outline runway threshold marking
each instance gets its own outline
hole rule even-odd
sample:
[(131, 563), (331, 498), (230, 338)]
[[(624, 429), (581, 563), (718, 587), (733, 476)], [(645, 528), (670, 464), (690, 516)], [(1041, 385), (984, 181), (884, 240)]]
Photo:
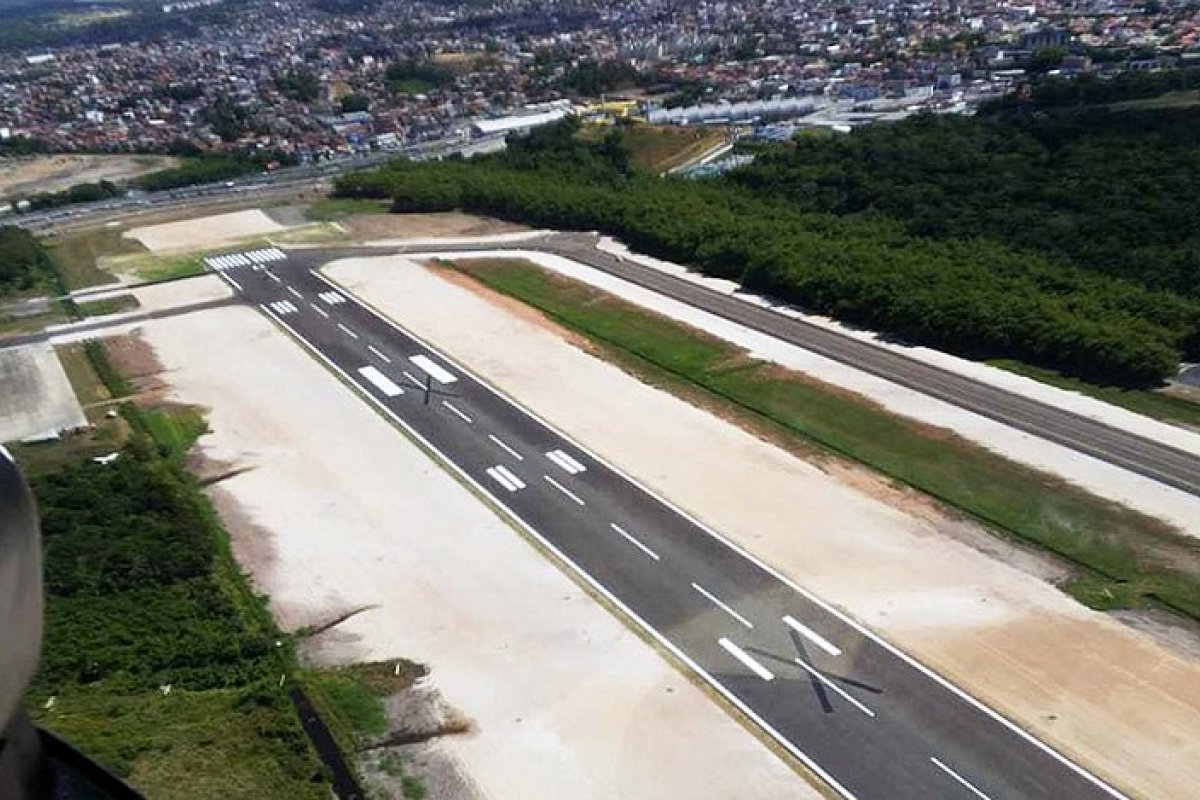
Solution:
[(992, 800), (989, 796), (977, 788), (955, 771), (935, 757), (930, 757), (930, 760), (933, 764), (975, 795), (982, 800)]
[(835, 683), (823, 675), (817, 670), (806, 663), (802, 659), (796, 658), (795, 663), (811, 676), (846, 700), (867, 716), (874, 718), (876, 713), (853, 697)]
[(515, 492), (525, 487), (525, 483), (508, 469), (502, 465), (497, 465), (486, 470), (487, 474), (499, 483), (510, 492)]
[(749, 629), (753, 629), (753, 624), (724, 602), (695, 582), (691, 583), (692, 588)]
[(336, 326), (349, 336), (354, 339), (359, 339), (358, 334), (340, 322)]
[(574, 475), (586, 471), (586, 468), (562, 449), (546, 452), (546, 457), (569, 474)]
[(373, 385), (382, 393), (388, 397), (394, 397), (403, 394), (403, 390), (395, 383), (373, 366), (364, 366), (358, 370), (359, 374)]
[(548, 475), (543, 475), (544, 479), (566, 496), (578, 505), (583, 506), (585, 505), (585, 501), (577, 495), (558, 482), (552, 477)]
[(468, 424), (472, 424), (473, 422), (472, 418), (470, 417), (448, 401), (444, 400), (442, 402), (445, 407), (461, 419)]
[(660, 556), (631, 534), (626, 531), (618, 525), (614, 523), (610, 523), (610, 527), (632, 544), (638, 548), (649, 557), (656, 561), (660, 560)]
[(718, 644), (742, 664), (753, 672), (764, 681), (769, 681), (774, 679), (774, 675), (762, 665), (739, 647), (727, 638), (723, 637), (718, 640)]
[(368, 345), (367, 348), (370, 352), (378, 358), (385, 363), (390, 364), (392, 360), (372, 345)]
[(410, 357), (411, 362), (438, 382), (444, 384), (448, 384), (457, 381), (457, 377), (448, 371), (428, 357), (422, 354), (418, 354)]
[(519, 461), (523, 461), (525, 458), (500, 439), (494, 435), (490, 434), (489, 433), (488, 438), (512, 457)]
[(833, 657), (841, 654), (842, 650), (817, 633), (789, 615), (783, 615), (782, 620), (786, 625), (799, 633)]

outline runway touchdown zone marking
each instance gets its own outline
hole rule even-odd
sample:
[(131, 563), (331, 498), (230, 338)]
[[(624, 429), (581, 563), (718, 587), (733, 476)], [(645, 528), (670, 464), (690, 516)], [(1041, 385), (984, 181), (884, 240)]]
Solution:
[(387, 397), (395, 397), (403, 394), (403, 390), (395, 383), (373, 366), (365, 366), (357, 370), (359, 374), (383, 394)]
[(295, 313), (299, 310), (294, 304), (289, 301), (278, 301), (270, 303), (271, 309), (282, 316)]
[(569, 474), (574, 475), (587, 471), (585, 467), (564, 451), (560, 449), (545, 453), (546, 457)]
[(508, 469), (502, 465), (497, 465), (486, 470), (487, 474), (502, 486), (510, 492), (515, 492), (526, 487), (525, 483)]

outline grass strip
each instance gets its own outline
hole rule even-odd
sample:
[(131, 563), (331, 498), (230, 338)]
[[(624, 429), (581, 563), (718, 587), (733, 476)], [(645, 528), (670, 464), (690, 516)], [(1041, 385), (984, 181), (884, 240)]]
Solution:
[(808, 377), (750, 357), (729, 343), (575, 281), (553, 275), (528, 262), (509, 260), (459, 261), (455, 267), (494, 290), (539, 309), (549, 317), (601, 346), (616, 362), (677, 392), (699, 389), (710, 402), (716, 399), (745, 426), (760, 431), (764, 424), (797, 445), (812, 443), (867, 465), (986, 523), (991, 529), (1055, 554), (1084, 569), (1082, 577), (1062, 587), (1082, 602), (1101, 609), (1155, 603), (1200, 620), (1200, 546), (1162, 522), (1107, 501), (1052, 476), (1015, 463), (951, 433), (893, 415), (872, 402)]

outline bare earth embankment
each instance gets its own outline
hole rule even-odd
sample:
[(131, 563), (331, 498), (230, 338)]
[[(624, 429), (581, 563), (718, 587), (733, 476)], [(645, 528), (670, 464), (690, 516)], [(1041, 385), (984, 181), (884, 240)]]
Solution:
[(973, 537), (970, 524), (925, 510), (918, 516), (859, 491), (815, 467), (580, 350), (552, 326), (449, 281), (400, 257), (339, 261), (328, 274), (589, 447), (726, 534), (786, 574), (848, 612), (1052, 744), (1077, 757), (1104, 776), (1142, 796), (1191, 798), (1200, 780), (1200, 667), (1103, 615), (1087, 610), (1044, 581), (963, 542)]
[(118, 183), (155, 171), (178, 166), (180, 160), (174, 157), (139, 155), (134, 156), (70, 155), (49, 155), (4, 159), (0, 159), (0, 197), (21, 197), (32, 194), (61, 191), (77, 184), (98, 182), (103, 180)]

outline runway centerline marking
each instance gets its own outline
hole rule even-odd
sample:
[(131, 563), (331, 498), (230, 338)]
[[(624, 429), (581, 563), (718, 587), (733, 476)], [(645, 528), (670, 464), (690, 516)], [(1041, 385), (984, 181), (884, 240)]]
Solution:
[(414, 384), (419, 387), (424, 388), (425, 384), (420, 380), (409, 372), (407, 371), (403, 371), (402, 374)]
[(285, 288), (294, 296), (298, 299), (303, 300), (303, 295), (292, 286), (286, 286)]
[(394, 382), (373, 366), (368, 365), (358, 369), (359, 374), (373, 385), (382, 393), (388, 397), (394, 397), (403, 394), (403, 390)]
[(391, 359), (384, 354), (372, 345), (368, 345), (367, 348), (370, 352), (385, 363), (391, 364)]
[(566, 496), (580, 506), (585, 506), (585, 501), (557, 481), (552, 477), (548, 475), (543, 475), (544, 479)]
[(428, 357), (422, 354), (418, 354), (410, 357), (411, 362), (438, 382), (444, 384), (448, 384), (457, 381), (457, 377), (448, 371)]
[(692, 588), (749, 629), (753, 629), (753, 624), (728, 605), (693, 581), (691, 584)]
[(271, 279), (277, 283), (282, 283), (281, 279), (268, 269), (264, 270), (264, 271), (267, 276)]
[(982, 800), (992, 800), (989, 796), (980, 790), (955, 771), (935, 757), (930, 757), (930, 761), (936, 766), (975, 795)]
[(487, 474), (499, 483), (510, 492), (515, 492), (525, 487), (525, 483), (508, 469), (502, 465), (497, 465), (487, 469)]
[(444, 400), (442, 402), (445, 407), (469, 425), (473, 423), (473, 419), (448, 401)]
[(770, 681), (774, 679), (774, 675), (762, 665), (739, 647), (727, 638), (723, 637), (718, 640), (718, 644), (742, 664), (753, 672), (764, 681)]
[(656, 561), (660, 560), (660, 556), (632, 535), (623, 529), (618, 525), (614, 523), (610, 523), (610, 527), (632, 544), (638, 548), (649, 557)]
[(519, 461), (523, 461), (524, 457), (500, 439), (494, 435), (488, 433), (488, 438), (512, 457)]
[(569, 474), (574, 475), (586, 471), (586, 468), (562, 449), (546, 452), (546, 457)]
[(823, 675), (817, 670), (798, 658), (794, 661), (798, 665), (806, 672), (814, 678), (846, 700), (866, 715), (873, 718), (877, 715), (872, 710), (850, 695), (835, 683)]
[(337, 325), (341, 330), (352, 338), (357, 339), (359, 338), (357, 334), (352, 330), (343, 324), (339, 322)]
[(315, 304), (310, 303), (311, 308), (318, 314), (324, 318), (329, 318), (329, 314)]
[(823, 650), (833, 656), (837, 656), (841, 654), (842, 650), (817, 633), (789, 615), (786, 615), (781, 618), (786, 625), (799, 633)]

